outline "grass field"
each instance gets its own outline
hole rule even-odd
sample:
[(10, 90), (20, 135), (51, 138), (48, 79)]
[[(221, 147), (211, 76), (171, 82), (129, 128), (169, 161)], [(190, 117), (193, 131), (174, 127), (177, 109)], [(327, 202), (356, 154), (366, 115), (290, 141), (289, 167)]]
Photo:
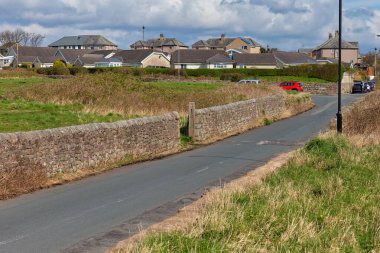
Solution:
[(4, 96), (6, 92), (10, 92), (10, 91), (22, 88), (45, 83), (52, 82), (53, 80), (54, 79), (39, 77), (32, 77), (30, 78), (0, 78), (0, 96)]

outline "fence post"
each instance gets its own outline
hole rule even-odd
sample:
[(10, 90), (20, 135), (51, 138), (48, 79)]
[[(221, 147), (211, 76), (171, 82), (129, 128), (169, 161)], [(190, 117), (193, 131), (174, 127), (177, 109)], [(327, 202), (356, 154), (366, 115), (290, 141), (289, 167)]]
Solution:
[(188, 120), (188, 131), (189, 137), (194, 137), (195, 119), (195, 102), (191, 102), (189, 103)]

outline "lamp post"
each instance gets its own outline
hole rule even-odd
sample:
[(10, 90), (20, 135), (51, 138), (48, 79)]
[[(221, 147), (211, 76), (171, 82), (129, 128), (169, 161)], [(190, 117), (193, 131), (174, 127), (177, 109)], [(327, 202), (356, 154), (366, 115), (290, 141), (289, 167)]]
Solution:
[(377, 62), (377, 48), (375, 48), (375, 53), (374, 57), (375, 61), (374, 66), (374, 76), (376, 77)]
[(342, 66), (341, 68), (342, 62), (342, 0), (339, 0), (339, 51), (338, 70), (338, 111), (336, 115), (337, 117), (337, 131), (338, 133), (342, 133), (342, 106), (341, 100), (342, 96), (341, 90), (342, 86)]

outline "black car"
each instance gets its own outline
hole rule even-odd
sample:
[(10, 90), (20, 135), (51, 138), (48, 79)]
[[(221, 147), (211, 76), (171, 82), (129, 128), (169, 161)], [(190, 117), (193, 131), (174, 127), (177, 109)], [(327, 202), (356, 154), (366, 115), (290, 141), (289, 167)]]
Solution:
[(354, 84), (352, 88), (352, 93), (362, 93), (366, 92), (366, 85), (365, 83), (360, 81), (356, 81), (355, 83), (354, 81)]

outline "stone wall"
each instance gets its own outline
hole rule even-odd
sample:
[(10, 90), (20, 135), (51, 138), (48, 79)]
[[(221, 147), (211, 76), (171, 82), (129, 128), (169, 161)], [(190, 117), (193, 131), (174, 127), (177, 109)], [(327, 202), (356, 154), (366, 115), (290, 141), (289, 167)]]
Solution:
[(279, 116), (286, 110), (285, 105), (285, 98), (281, 95), (276, 95), (274, 96), (233, 103), (226, 105), (202, 109), (194, 110), (193, 118), (193, 126), (189, 126), (189, 128), (193, 128), (193, 140), (196, 142), (209, 142), (239, 133), (240, 132), (250, 129), (261, 124), (262, 118), (266, 117), (270, 118)]
[(304, 92), (308, 92), (312, 94), (326, 95), (330, 95), (337, 94), (338, 92), (338, 87), (337, 83), (303, 83), (304, 91)]
[(18, 168), (22, 164), (34, 167), (41, 167), (47, 170), (51, 174), (58, 172), (92, 167), (119, 161), (128, 157), (132, 158), (149, 157), (156, 157), (177, 151), (180, 147), (179, 124), (179, 117), (177, 113), (171, 113), (161, 117), (150, 117), (112, 123), (100, 123), (38, 131), (20, 133), (0, 134), (0, 171), (5, 168)]

